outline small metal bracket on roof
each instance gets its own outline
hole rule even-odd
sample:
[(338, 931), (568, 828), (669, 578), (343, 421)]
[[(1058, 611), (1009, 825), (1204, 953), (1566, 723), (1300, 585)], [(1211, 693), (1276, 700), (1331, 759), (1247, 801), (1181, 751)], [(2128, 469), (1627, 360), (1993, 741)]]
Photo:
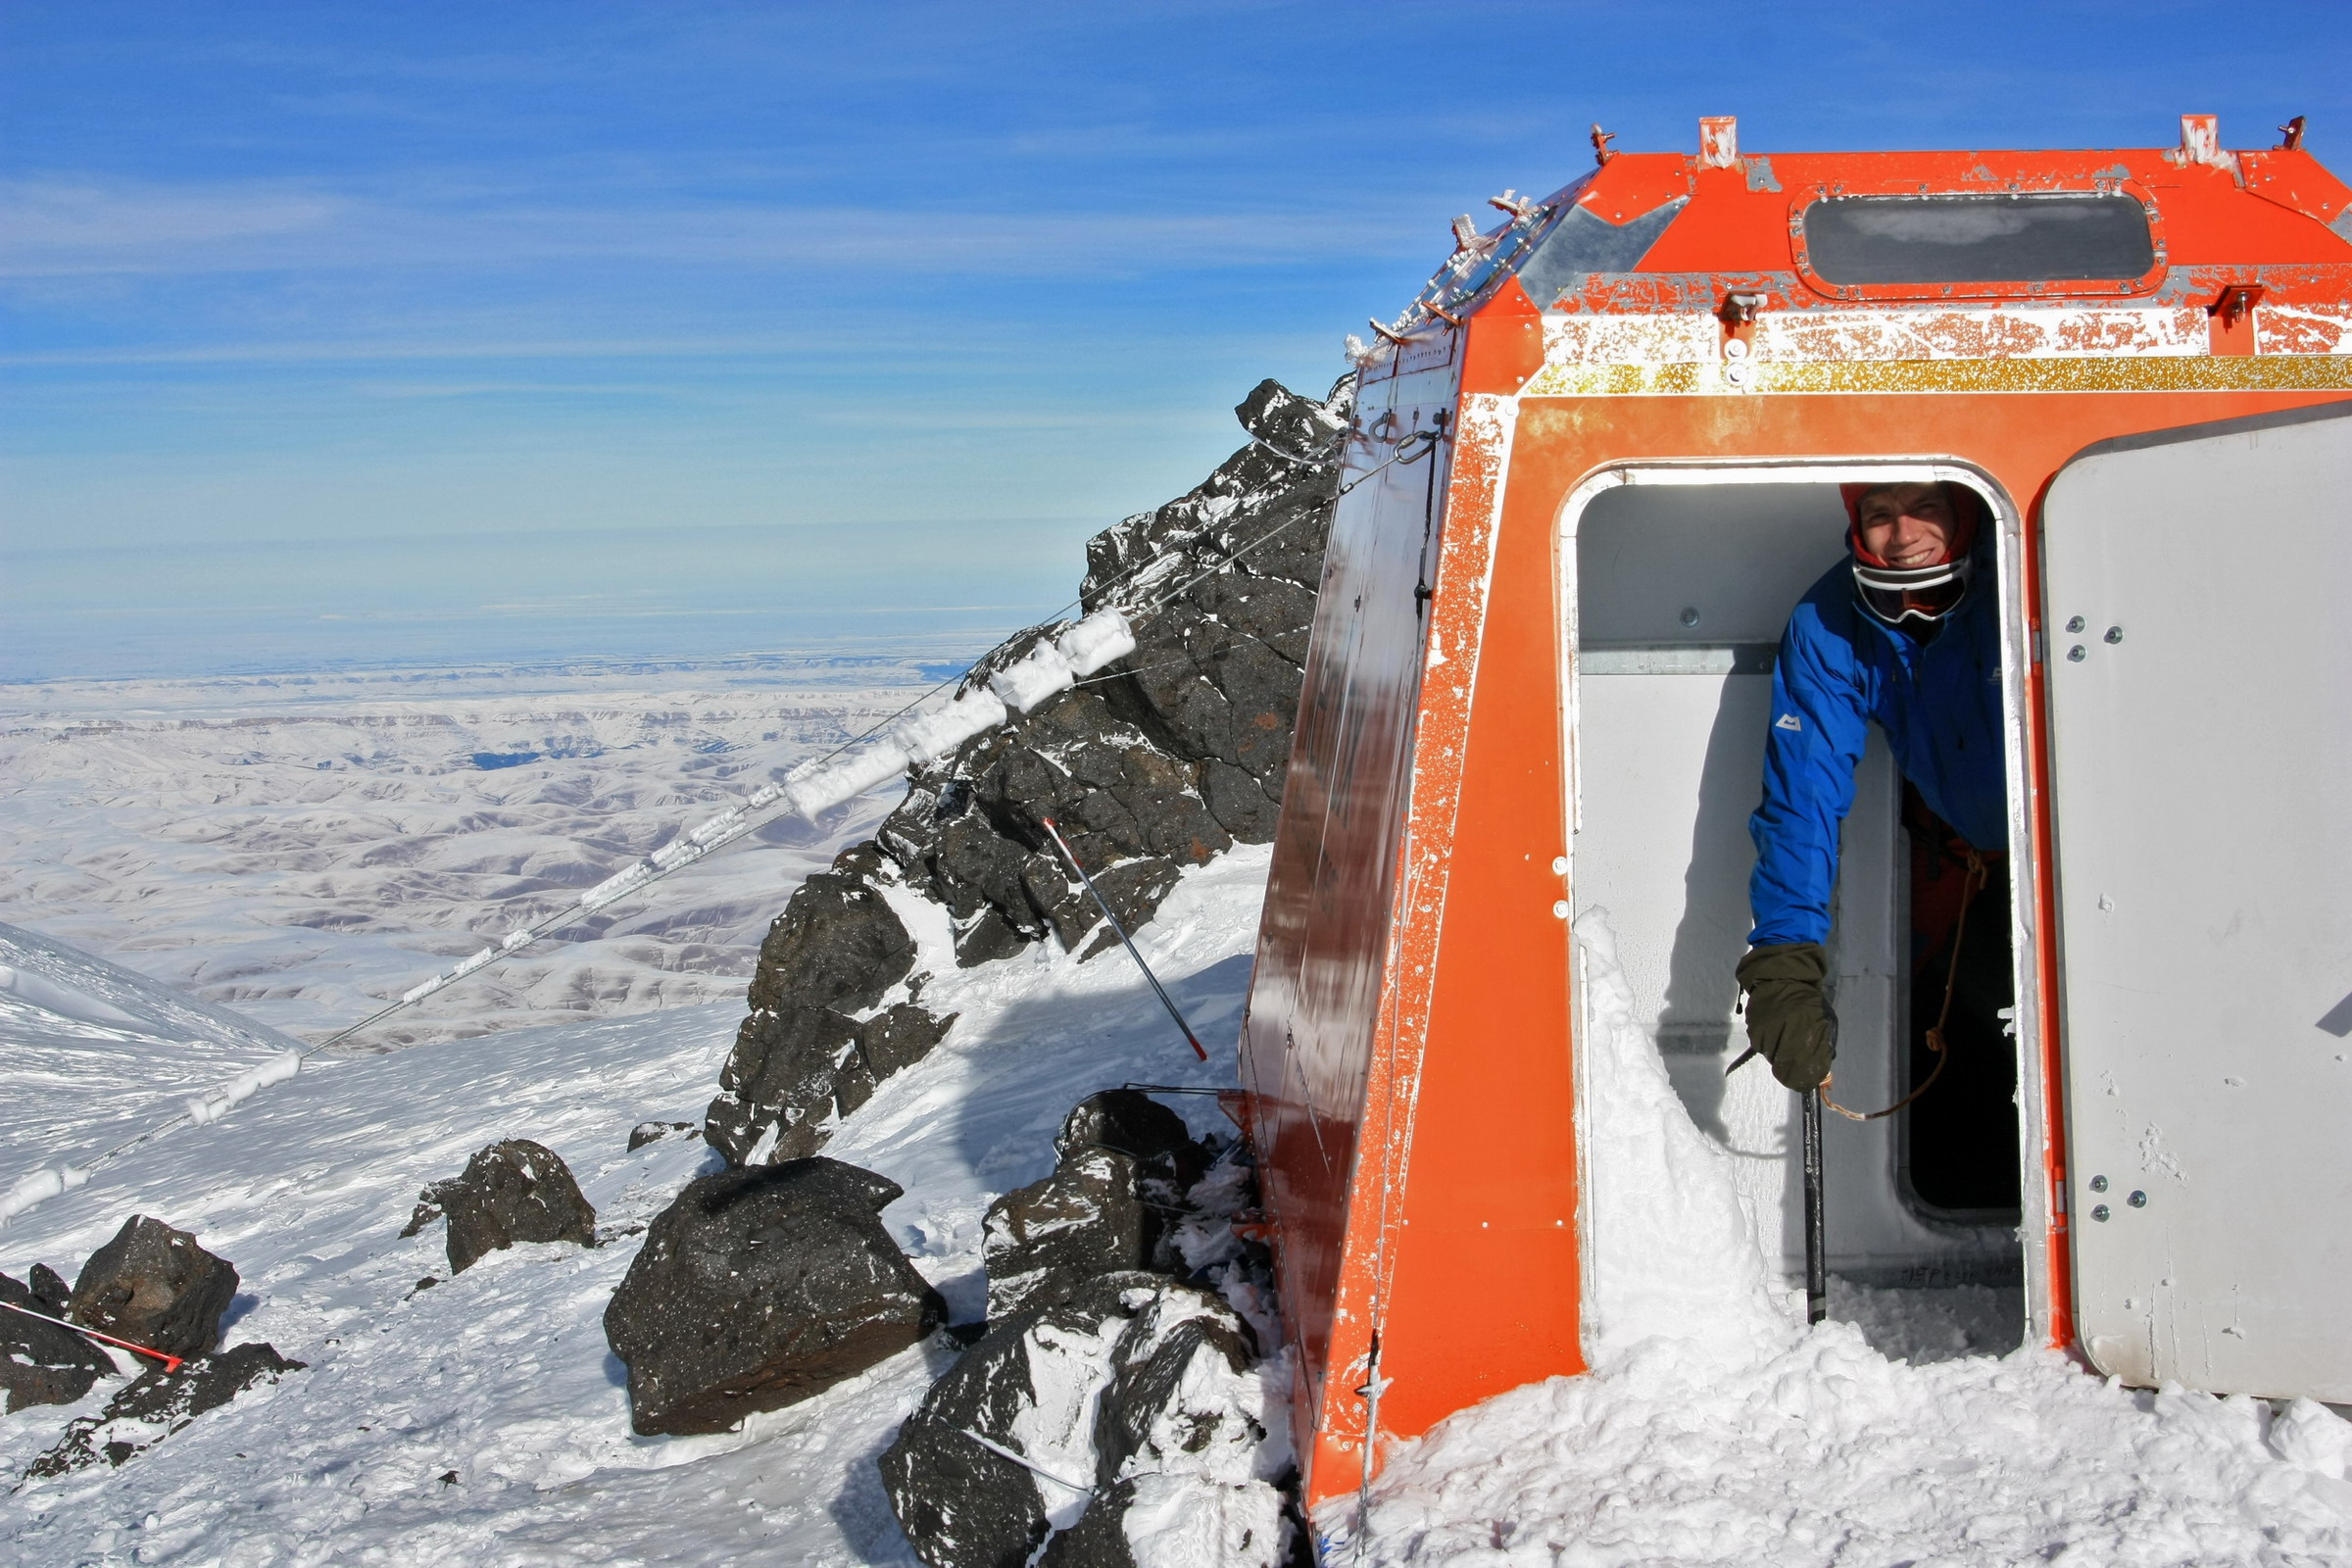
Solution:
[(1463, 324), (1463, 318), (1442, 308), (1433, 301), (1421, 301), (1421, 307), (1428, 315), (1458, 328)]
[(2301, 148), (2307, 118), (2299, 114), (2278, 128), (2281, 138), (2278, 150), (2295, 151)]
[(1739, 166), (1737, 119), (1729, 115), (1700, 118), (1700, 162), (1703, 167), (1714, 169), (1733, 169)]
[(1514, 188), (1507, 188), (1501, 194), (1488, 198), (1488, 204), (1509, 215), (1519, 221), (1527, 221), (1542, 210), (1534, 199), (1519, 196)]
[(1727, 326), (1736, 328), (1753, 324), (1767, 297), (1759, 292), (1731, 292), (1726, 295), (1716, 314)]
[(2180, 166), (2196, 165), (2227, 169), (2233, 167), (2234, 159), (2220, 146), (2217, 115), (2191, 115), (2180, 116), (2180, 144), (2178, 150), (2165, 156)]
[(1408, 341), (1403, 335), (1375, 318), (1368, 318), (1369, 323), (1375, 332), (1392, 344), (1401, 347)]
[(1599, 123), (1595, 122), (1591, 126), (1591, 138), (1596, 167), (1603, 167), (1619, 154), (1609, 145), (1615, 138), (1615, 133), (1605, 131)]
[(1465, 214), (1456, 217), (1451, 222), (1451, 230), (1455, 243), (1454, 257), (1458, 260), (1465, 256), (1483, 257), (1495, 248), (1498, 239), (1481, 234), (1472, 216)]
[(2209, 317), (2217, 318), (2225, 328), (2234, 328), (2239, 320), (2248, 316), (2264, 295), (2265, 287), (2260, 284), (2231, 284), (2224, 287), (2216, 300), (2206, 308)]

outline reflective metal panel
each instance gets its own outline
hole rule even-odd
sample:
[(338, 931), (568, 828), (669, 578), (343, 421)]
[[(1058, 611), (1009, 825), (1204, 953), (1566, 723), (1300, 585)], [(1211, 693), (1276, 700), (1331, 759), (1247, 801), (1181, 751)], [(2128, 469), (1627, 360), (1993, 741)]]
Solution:
[(1281, 1219), (1275, 1243), (1279, 1295), (1311, 1390), (1320, 1388), (1328, 1356), (1349, 1189), (1378, 1006), (1424, 641), (1427, 573), (1434, 555), (1446, 445), (1426, 438), (1446, 404), (1387, 406), (1379, 393), (1413, 394), (1417, 377), (1371, 387), (1348, 454), (1348, 484), (1331, 532), (1243, 1042), (1243, 1069), (1267, 1208)]

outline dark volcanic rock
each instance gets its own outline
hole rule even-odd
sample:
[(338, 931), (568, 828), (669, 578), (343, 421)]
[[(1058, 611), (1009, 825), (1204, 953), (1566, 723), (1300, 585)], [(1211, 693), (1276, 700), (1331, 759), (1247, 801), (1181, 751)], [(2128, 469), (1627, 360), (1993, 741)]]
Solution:
[[(6, 1410), (10, 1413), (35, 1404), (71, 1404), (86, 1395), (98, 1377), (114, 1373), (116, 1364), (85, 1338), (66, 1328), (16, 1311), (0, 1310), (0, 1391), (6, 1394)], [(0, 1302), (55, 1317), (61, 1315), (64, 1302), (47, 1298), (39, 1288), (59, 1278), (38, 1264), (32, 1271), (33, 1288), (0, 1273)]]
[(886, 902), (862, 878), (837, 870), (812, 875), (795, 892), (763, 942), (760, 963), (748, 995), (754, 1011), (799, 1005), (854, 1012), (874, 1006), (890, 987), (908, 973), (914, 961), (913, 942)]
[(45, 1263), (35, 1263), (29, 1271), (26, 1284), (37, 1308), (54, 1316), (63, 1316), (71, 1299), (72, 1286)]
[(1115, 1150), (1087, 1146), (1072, 1150), (1044, 1180), (1006, 1194), (991, 1204), (985, 1216), (983, 1245), (991, 1323), (1067, 1298), (1088, 1281), (1104, 1274), (1151, 1268), (1160, 1233), (1159, 1217), (1139, 1189), (1141, 1174), (1137, 1160)]
[[(1240, 1492), (1268, 1519), (1280, 1511), (1271, 1488), (1250, 1485), (1252, 1463), (1266, 1433), (1239, 1395), (1251, 1352), (1247, 1328), (1210, 1294), (1146, 1273), (1097, 1276), (1060, 1303), (1026, 1309), (1000, 1323), (938, 1380), (879, 1462), (886, 1494), (910, 1544), (930, 1568), (1010, 1568), (1033, 1560), (1088, 1568), (1128, 1562), (1122, 1516), (1136, 1495), (1131, 1478), (1144, 1475), (1215, 1508)], [(1270, 1562), (1272, 1541), (1236, 1542), (1235, 1562)]]
[(192, 1235), (154, 1219), (136, 1214), (84, 1263), (72, 1293), (67, 1315), (77, 1323), (174, 1356), (194, 1356), (212, 1350), (220, 1340), (220, 1321), (235, 1294), (239, 1276), (232, 1265), (203, 1249)]
[(268, 1344), (246, 1343), (224, 1351), (192, 1357), (175, 1372), (153, 1369), (115, 1394), (99, 1415), (71, 1422), (62, 1441), (27, 1466), (27, 1476), (53, 1476), (103, 1461), (115, 1467), (174, 1433), (201, 1414), (224, 1404), (247, 1390), (307, 1365), (281, 1356)]
[(838, 857), (834, 870), (810, 877), (794, 895), (768, 933), (749, 995), (751, 1004), (706, 1118), (705, 1137), (732, 1162), (792, 1160), (813, 1154), (829, 1135), (829, 1119), (856, 1109), (879, 1080), (925, 1054), (951, 1024), (906, 1000), (860, 1020), (910, 974), (916, 952), (910, 937), (874, 885), (885, 863), (870, 846), (859, 846)]
[(730, 1429), (751, 1412), (783, 1407), (810, 1396), (927, 1337), (945, 1321), (945, 1304), (897, 1249), (877, 1215), (902, 1191), (885, 1177), (820, 1156), (710, 1175), (691, 1183), (649, 1229), (645, 1245), (606, 1310), (605, 1327), (612, 1349), (628, 1367), (633, 1425), (640, 1434), (718, 1432)]
[(1141, 1091), (1119, 1089), (1097, 1093), (1073, 1106), (1054, 1142), (1056, 1153), (1065, 1158), (1088, 1146), (1113, 1150), (1135, 1158), (1146, 1174), (1166, 1182), (1168, 1189), (1161, 1201), (1174, 1203), (1208, 1170), (1209, 1154), (1191, 1135), (1181, 1116)]
[(529, 1140), (505, 1140), (475, 1152), (461, 1175), (425, 1188), (406, 1235), (416, 1234), (435, 1208), (448, 1219), (447, 1253), (453, 1274), (463, 1271), (487, 1253), (522, 1243), (571, 1242), (594, 1247), (596, 1215), (564, 1161), (547, 1148)]

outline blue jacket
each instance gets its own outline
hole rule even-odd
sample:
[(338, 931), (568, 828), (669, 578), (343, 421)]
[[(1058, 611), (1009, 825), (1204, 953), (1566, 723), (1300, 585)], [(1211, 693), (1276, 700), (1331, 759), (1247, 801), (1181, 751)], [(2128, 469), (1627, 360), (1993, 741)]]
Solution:
[(1838, 861), (1839, 830), (1853, 801), (1856, 771), (1872, 719), (1881, 726), (1899, 768), (1935, 812), (1980, 850), (2006, 849), (2005, 773), (1996, 605), (1990, 561), (1981, 559), (1971, 589), (1924, 645), (1879, 620), (1857, 602), (1849, 565), (1842, 562), (1817, 581), (1792, 612), (1776, 661), (1761, 804), (1749, 821), (1758, 858), (1751, 878), (1752, 945), (1828, 941)]

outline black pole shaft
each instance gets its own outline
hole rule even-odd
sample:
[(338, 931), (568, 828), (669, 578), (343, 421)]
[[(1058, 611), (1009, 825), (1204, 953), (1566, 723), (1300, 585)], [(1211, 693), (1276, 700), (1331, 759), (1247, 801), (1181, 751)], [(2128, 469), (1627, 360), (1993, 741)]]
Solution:
[(1043, 824), (1066, 862), (1077, 875), (1108, 923), (1200, 1059), (1206, 1062), (1207, 1053), (1171, 998), (1145, 961), (1125, 929), (1082, 866), (1051, 818), (1044, 818)]
[(1802, 1123), (1807, 1312), (1809, 1325), (1824, 1322), (1828, 1312), (1824, 1201), (1823, 1127), (1819, 1090), (1802, 1096)]

